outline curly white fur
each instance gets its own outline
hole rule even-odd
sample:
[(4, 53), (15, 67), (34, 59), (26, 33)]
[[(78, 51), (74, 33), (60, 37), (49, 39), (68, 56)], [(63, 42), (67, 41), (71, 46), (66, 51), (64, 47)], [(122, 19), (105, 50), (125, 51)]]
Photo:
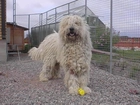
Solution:
[(46, 81), (50, 79), (51, 78), (57, 78), (60, 76), (59, 73), (59, 68), (61, 65), (64, 70), (65, 75), (64, 80), (65, 86), (69, 89), (69, 93), (74, 94), (78, 94), (78, 88), (80, 87), (84, 89), (86, 93), (90, 93), (91, 91), (89, 87), (87, 87), (89, 80), (90, 74), (89, 76), (90, 68), (90, 63), (92, 54), (91, 51), (92, 47), (89, 30), (89, 27), (84, 20), (80, 17), (75, 15), (70, 15), (72, 16), (66, 16), (61, 20), (59, 28), (59, 32), (57, 34), (56, 32), (46, 37), (39, 46), (38, 48), (34, 47), (29, 51), (29, 57), (30, 55), (33, 60), (39, 60), (43, 61), (44, 64), (42, 70), (40, 74), (40, 81)]

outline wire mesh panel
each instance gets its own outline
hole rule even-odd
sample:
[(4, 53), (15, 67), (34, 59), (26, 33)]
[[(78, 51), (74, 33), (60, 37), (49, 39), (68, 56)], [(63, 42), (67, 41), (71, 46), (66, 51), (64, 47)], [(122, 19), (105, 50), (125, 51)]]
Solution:
[(39, 45), (39, 39), (38, 41), (39, 37), (38, 39), (39, 35), (38, 36), (39, 32), (39, 28), (37, 27), (35, 27), (31, 29), (32, 41), (32, 45), (37, 46)]
[[(123, 0), (116, 1), (114, 0), (76, 0), (60, 6), (52, 9), (43, 13), (35, 14), (30, 14), (19, 16), (17, 16), (17, 24), (20, 24), (30, 29), (32, 29), (28, 31), (29, 35), (31, 32), (31, 38), (32, 42), (31, 42), (33, 46), (38, 46), (43, 39), (48, 35), (52, 33), (53, 33), (54, 30), (58, 31), (59, 29), (59, 23), (62, 18), (66, 15), (71, 14), (73, 14), (81, 16), (86, 20), (90, 27), (91, 36), (93, 47), (94, 47), (92, 60), (96, 65), (104, 70), (109, 71), (109, 66), (110, 68), (113, 63), (113, 73), (116, 74), (126, 75), (126, 73), (127, 73), (132, 76), (136, 76), (136, 72), (140, 72), (140, 17), (140, 12), (139, 14), (140, 8), (140, 1), (136, 0), (137, 1)], [(111, 10), (111, 2), (109, 1), (113, 1), (113, 6), (112, 4), (113, 9)], [(113, 11), (113, 19), (111, 16), (112, 11)], [(112, 46), (113, 48), (113, 53), (111, 53), (112, 51)], [(113, 55), (113, 61), (111, 58)], [(111, 27), (112, 25), (113, 23), (113, 27)], [(22, 19), (23, 21), (20, 20)], [(113, 22), (110, 21), (112, 20)]]
[[(24, 32), (24, 37), (29, 37), (31, 44), (33, 40), (33, 38), (31, 36), (31, 27), (35, 27), (40, 25), (36, 24), (39, 22), (39, 14), (20, 14), (16, 15), (16, 24), (21, 26), (24, 27), (28, 28), (29, 30)], [(33, 32), (35, 37), (38, 37), (36, 35), (38, 35), (38, 33), (36, 34), (34, 33), (36, 32)], [(35, 31), (36, 27), (34, 30)], [(39, 39), (35, 39), (37, 40)], [(34, 41), (36, 42), (38, 41)]]
[[(29, 20), (29, 24), (28, 22), (29, 26), (29, 30), (28, 35), (30, 39), (30, 42), (35, 44), (34, 45), (34, 46), (38, 46), (40, 38), (39, 29), (38, 25), (39, 27), (39, 23), (38, 23), (40, 19), (40, 14), (31, 14), (29, 19), (29, 17), (28, 16)], [(34, 28), (33, 29), (33, 27), (34, 27)]]
[(85, 11), (84, 6), (85, 8), (85, 4), (84, 0), (79, 0), (75, 2), (69, 4), (69, 14), (73, 14), (75, 15), (84, 16), (85, 15)]
[(86, 15), (87, 19), (87, 23), (89, 24), (91, 33), (91, 37), (94, 49), (98, 50), (99, 51), (94, 51), (93, 54), (93, 58), (92, 56), (93, 61), (96, 65), (97, 66), (101, 68), (102, 69), (109, 71), (109, 67), (110, 61), (109, 63), (110, 59), (109, 61), (110, 54), (107, 52), (110, 52), (110, 23), (109, 25), (110, 21), (110, 0), (100, 0), (102, 1), (96, 0), (88, 0), (87, 3), (87, 12), (86, 10), (87, 16)]
[(60, 22), (61, 18), (64, 17), (64, 16), (70, 14), (68, 13), (69, 11), (69, 5), (68, 4), (66, 5), (61, 6), (58, 8), (56, 8), (56, 13), (57, 11), (56, 18), (56, 22)]
[[(36, 24), (34, 28), (33, 26), (31, 31), (34, 31), (31, 33), (34, 34), (34, 35), (31, 36), (35, 37), (33, 36), (36, 34), (39, 34), (40, 37), (38, 37), (38, 41), (35, 42), (39, 42), (38, 44), (48, 35), (54, 32), (54, 30), (58, 32), (59, 27), (59, 23), (63, 16), (64, 17), (66, 15), (70, 14), (74, 14), (84, 16), (85, 12), (82, 11), (86, 10), (83, 8), (85, 8), (84, 4), (85, 2), (81, 4), (81, 2), (79, 5), (79, 2), (75, 1), (68, 3), (58, 7), (52, 9), (46, 12), (39, 14), (39, 20), (37, 24)], [(38, 26), (38, 30), (33, 30), (37, 28)], [(82, 8), (81, 6), (82, 4)]]
[[(59, 21), (60, 23), (61, 18), (65, 16), (65, 15), (72, 14), (82, 16), (86, 20), (90, 27), (92, 41), (93, 43), (93, 47), (96, 49), (104, 51), (109, 51), (110, 49), (109, 44), (110, 46), (109, 36), (110, 32), (109, 26), (110, 8), (110, 2), (105, 0), (100, 1), (96, 0), (77, 0), (79, 1), (74, 1), (63, 5), (52, 9), (43, 13), (37, 14), (37, 18), (36, 22), (31, 22), (34, 20), (32, 15), (30, 15), (30, 24), (32, 25), (28, 25), (31, 27), (32, 46), (38, 46), (43, 39), (48, 35), (54, 32), (52, 31), (54, 30), (58, 31)], [(98, 53), (94, 53), (93, 56), (93, 60), (97, 61), (95, 62), (101, 65), (99, 66), (106, 66), (105, 62), (108, 61), (108, 60), (109, 59), (103, 60), (104, 56), (110, 57), (107, 55), (101, 55), (103, 54)], [(95, 56), (97, 56), (99, 60), (95, 59), (94, 60)], [(109, 62), (107, 62), (107, 65), (109, 65)], [(35, 23), (34, 26), (31, 24)], [(102, 7), (102, 9), (100, 8), (98, 7)], [(105, 61), (103, 62), (101, 61)], [(108, 69), (107, 67), (106, 69)]]
[(117, 1), (114, 0), (113, 3), (113, 21), (114, 33), (118, 34), (119, 36), (113, 45), (113, 52), (119, 54), (119, 56), (115, 57), (113, 57), (114, 69), (114, 74), (120, 74), (125, 76), (134, 78), (138, 76), (137, 74), (140, 74), (140, 17), (140, 12), (139, 14), (140, 8), (140, 1), (138, 0), (133, 1), (129, 0)]
[[(19, 15), (21, 16), (17, 16), (16, 19), (16, 24), (24, 27), (29, 28), (28, 25), (29, 27), (28, 23), (29, 23), (28, 15)], [(25, 38), (28, 34), (28, 31), (25, 31)], [(22, 21), (21, 22), (21, 20), (22, 20)]]

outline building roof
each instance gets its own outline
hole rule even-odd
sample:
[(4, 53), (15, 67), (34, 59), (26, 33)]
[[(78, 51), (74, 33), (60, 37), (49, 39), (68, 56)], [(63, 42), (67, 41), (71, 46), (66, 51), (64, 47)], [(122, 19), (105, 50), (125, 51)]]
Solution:
[(28, 28), (15, 24), (12, 22), (6, 22), (6, 24), (11, 25), (15, 25), (17, 27), (21, 28), (25, 30), (30, 30)]
[(24, 43), (29, 43), (30, 42), (29, 37), (25, 37), (27, 38), (24, 38)]
[(140, 38), (140, 37), (135, 37), (131, 36), (133, 37), (125, 36), (120, 36), (121, 39), (129, 39), (127, 38), (131, 39)]

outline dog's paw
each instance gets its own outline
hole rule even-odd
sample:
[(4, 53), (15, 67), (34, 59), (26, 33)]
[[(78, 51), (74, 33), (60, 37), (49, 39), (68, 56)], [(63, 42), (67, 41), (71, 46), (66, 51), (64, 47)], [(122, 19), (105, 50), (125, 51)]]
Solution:
[(90, 94), (92, 92), (90, 88), (88, 87), (82, 87), (82, 88), (85, 92), (86, 94)]
[(74, 95), (78, 95), (78, 88), (70, 87), (69, 90), (69, 94)]
[(54, 79), (60, 79), (61, 77), (61, 75), (56, 75), (58, 76), (53, 76)]
[(49, 80), (46, 78), (40, 78), (40, 81), (43, 82), (47, 82)]

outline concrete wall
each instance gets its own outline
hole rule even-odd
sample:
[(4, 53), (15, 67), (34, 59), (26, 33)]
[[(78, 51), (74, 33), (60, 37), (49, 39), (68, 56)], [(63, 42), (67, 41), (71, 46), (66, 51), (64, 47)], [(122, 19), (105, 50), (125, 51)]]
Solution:
[(7, 53), (6, 40), (0, 40), (0, 62), (6, 62), (7, 60)]

